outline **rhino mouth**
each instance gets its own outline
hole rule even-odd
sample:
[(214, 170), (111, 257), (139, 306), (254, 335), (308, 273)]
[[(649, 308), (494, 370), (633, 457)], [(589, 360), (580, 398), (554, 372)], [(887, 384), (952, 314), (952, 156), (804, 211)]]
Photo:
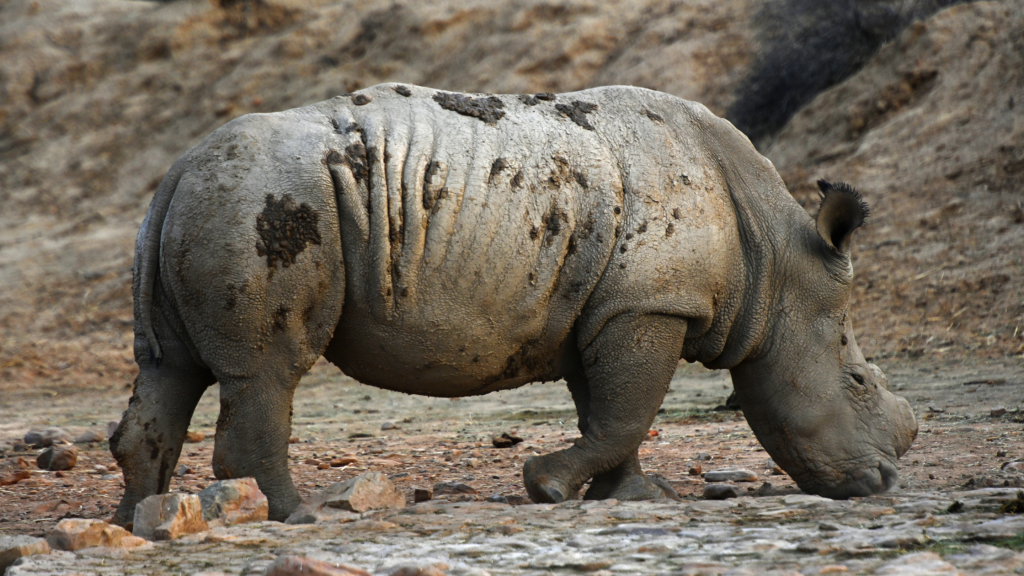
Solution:
[(894, 463), (882, 460), (878, 460), (873, 466), (868, 466), (846, 473), (846, 481), (841, 483), (828, 485), (811, 482), (798, 484), (803, 491), (829, 498), (842, 500), (853, 497), (862, 497), (885, 492), (897, 484), (899, 477), (898, 471)]

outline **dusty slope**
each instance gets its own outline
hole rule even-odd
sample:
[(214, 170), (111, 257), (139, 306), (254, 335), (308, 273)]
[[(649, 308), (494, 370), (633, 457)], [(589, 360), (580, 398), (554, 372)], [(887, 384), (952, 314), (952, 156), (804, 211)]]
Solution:
[(73, 2), (11, 0), (0, 7), (0, 260), (0, 378), (9, 385), (102, 383), (111, 373), (119, 385), (130, 378), (130, 265), (134, 235), (158, 181), (174, 159), (219, 125), (241, 114), (295, 107), (383, 81), (402, 81), (453, 90), (500, 92), (568, 91), (601, 84), (638, 84), (703, 101), (721, 114), (747, 59), (752, 34), (744, 17), (750, 1), (672, 3), (663, 1), (617, 2), (420, 2), (381, 10), (379, 2), (357, 1), (340, 3), (199, 1), (163, 3), (98, 0)]
[[(727, 108), (756, 51), (753, 0), (605, 2), (524, 0), (510, 3), (428, 1), (383, 9), (374, 1), (327, 2), (201, 0), (166, 3), (84, 0), (80, 2), (13, 0), (0, 5), (0, 325), (0, 382), (4, 386), (121, 386), (130, 381), (130, 262), (135, 231), (158, 181), (175, 158), (217, 126), (243, 113), (284, 109), (383, 81), (396, 80), (454, 90), (502, 92), (563, 91), (614, 83), (642, 85), (704, 102), (719, 114)], [(802, 200), (808, 200), (809, 183), (819, 176), (847, 179), (863, 188), (878, 215), (860, 240), (858, 321), (867, 353), (881, 356), (944, 349), (955, 357), (977, 354), (1008, 358), (1022, 353), (1021, 263), (1021, 110), (1019, 69), (1021, 16), (1018, 3), (1006, 0), (949, 10), (906, 32), (855, 77), (821, 96), (795, 118), (768, 152)]]
[(856, 316), (868, 350), (879, 355), (997, 357), (1024, 353), (1024, 35), (1024, 3), (1007, 1), (959, 5), (907, 29), (852, 78), (822, 94), (793, 118), (766, 152), (783, 175), (795, 197), (812, 206), (817, 176), (856, 182), (873, 209), (871, 224), (858, 238)]

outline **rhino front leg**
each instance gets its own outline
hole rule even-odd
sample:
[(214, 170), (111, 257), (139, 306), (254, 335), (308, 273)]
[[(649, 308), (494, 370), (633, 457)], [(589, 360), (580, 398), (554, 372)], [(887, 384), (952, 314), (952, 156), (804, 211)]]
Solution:
[[(136, 335), (136, 356), (140, 369), (128, 408), (110, 441), (111, 451), (122, 470), (125, 483), (125, 491), (114, 517), (115, 524), (126, 526), (133, 522), (136, 504), (148, 496), (167, 492), (194, 410), (204, 392), (214, 381), (213, 373), (196, 363), (183, 343), (172, 337), (162, 338), (163, 358), (159, 365), (150, 359), (148, 343), (144, 335)], [(168, 335), (172, 332), (165, 329), (161, 333)]]
[[(638, 454), (634, 455), (612, 469), (594, 477), (583, 499), (594, 500), (613, 498), (621, 500), (644, 500), (665, 497), (679, 499), (678, 495), (668, 482), (657, 476), (649, 477), (642, 472), (639, 461)], [(580, 432), (584, 434), (587, 432), (590, 412), (590, 392), (585, 375), (582, 370), (567, 378), (567, 383), (575, 404), (579, 418), (578, 425)]]
[(595, 479), (586, 498), (616, 498), (622, 500), (637, 500), (663, 497), (664, 491), (640, 471), (637, 450), (646, 435), (663, 400), (681, 353), (686, 327), (684, 318), (654, 314), (622, 314), (609, 321), (594, 340), (582, 351), (583, 373), (570, 378), (570, 387), (579, 412), (582, 438), (568, 449), (528, 460), (524, 467), (524, 479), (528, 493), (535, 502), (558, 502), (574, 497), (587, 479)]

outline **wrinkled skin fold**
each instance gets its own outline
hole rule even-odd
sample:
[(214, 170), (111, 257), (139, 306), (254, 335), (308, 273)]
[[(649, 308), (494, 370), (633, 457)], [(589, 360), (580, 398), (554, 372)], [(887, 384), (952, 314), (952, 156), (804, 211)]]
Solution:
[(565, 379), (578, 411), (581, 440), (564, 450), (533, 458), (524, 466), (524, 482), (531, 499), (547, 503), (582, 497), (632, 500), (664, 497), (672, 488), (642, 473), (637, 454), (681, 358), (731, 371), (744, 414), (768, 453), (808, 492), (839, 498), (883, 492), (897, 482), (896, 462), (916, 435), (916, 421), (906, 401), (889, 393), (880, 370), (866, 362), (855, 342), (849, 317), (851, 236), (868, 216), (866, 207), (852, 187), (822, 182), (822, 207), (815, 221), (792, 199), (772, 166), (729, 124), (693, 102), (638, 88), (608, 87), (561, 95), (465, 95), (389, 83), (279, 114), (246, 115), (220, 128), (176, 162), (159, 187), (138, 235), (135, 263), (135, 356), (140, 369), (131, 401), (110, 444), (127, 484), (114, 521), (128, 525), (141, 498), (167, 491), (195, 405), (208, 387), (219, 382), (221, 403), (212, 464), (217, 478), (255, 477), (269, 501), (271, 519), (284, 520), (300, 501), (287, 469), (292, 397), (300, 378), (321, 355), (361, 382), (407, 393), (451, 397), (477, 395), (530, 383)]

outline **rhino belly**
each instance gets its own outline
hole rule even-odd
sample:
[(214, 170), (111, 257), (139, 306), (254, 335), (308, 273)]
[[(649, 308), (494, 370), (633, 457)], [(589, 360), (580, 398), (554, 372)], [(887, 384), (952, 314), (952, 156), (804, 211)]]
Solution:
[(517, 387), (529, 382), (559, 379), (567, 357), (566, 351), (572, 342), (567, 333), (556, 343), (544, 342), (542, 324), (532, 333), (494, 323), (495, 318), (450, 309), (427, 318), (413, 314), (384, 325), (373, 318), (367, 311), (356, 306), (346, 306), (333, 338), (324, 354), (327, 359), (338, 366), (348, 375), (363, 383), (391, 390), (431, 396), (458, 397), (482, 394), (497, 390)]

